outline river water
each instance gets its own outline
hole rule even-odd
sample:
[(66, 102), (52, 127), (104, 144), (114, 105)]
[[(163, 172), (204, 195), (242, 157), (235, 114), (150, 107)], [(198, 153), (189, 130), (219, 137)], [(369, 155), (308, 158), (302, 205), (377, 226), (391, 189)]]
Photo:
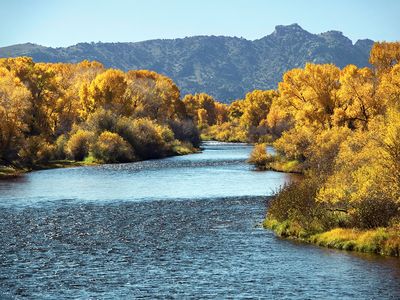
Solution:
[(63, 299), (174, 298), (179, 299), (196, 298), (337, 299), (400, 299), (400, 264), (399, 259), (352, 253), (321, 248), (280, 239), (270, 232), (257, 227), (264, 217), (269, 195), (291, 178), (282, 173), (253, 171), (245, 161), (252, 148), (244, 144), (209, 143), (204, 143), (204, 151), (198, 154), (134, 163), (39, 171), (27, 174), (21, 178), (0, 182), (0, 299)]

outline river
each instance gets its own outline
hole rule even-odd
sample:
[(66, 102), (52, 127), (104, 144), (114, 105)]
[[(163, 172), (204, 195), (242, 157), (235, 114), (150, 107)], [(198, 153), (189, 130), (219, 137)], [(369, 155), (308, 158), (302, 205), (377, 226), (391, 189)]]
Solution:
[(18, 178), (0, 182), (0, 299), (58, 299), (175, 298), (180, 299), (195, 298), (338, 299), (400, 299), (400, 259), (326, 249), (277, 238), (273, 233), (257, 226), (264, 217), (268, 198), (278, 187), (290, 179), (288, 175), (276, 172), (256, 172), (245, 161), (252, 149), (248, 144), (204, 143), (204, 152), (196, 154), (135, 163), (37, 171)]

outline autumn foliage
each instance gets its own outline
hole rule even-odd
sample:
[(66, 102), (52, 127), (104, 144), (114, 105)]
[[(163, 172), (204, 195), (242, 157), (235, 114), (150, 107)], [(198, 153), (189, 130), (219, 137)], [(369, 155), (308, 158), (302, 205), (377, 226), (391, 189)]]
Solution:
[[(203, 93), (181, 97), (178, 88), (171, 79), (151, 71), (135, 70), (126, 72), (105, 68), (99, 63), (86, 61), (76, 64), (53, 64), (35, 63), (28, 57), (0, 59), (0, 165), (33, 166), (53, 160), (65, 159), (82, 160), (89, 158), (104, 162), (122, 162), (161, 157), (187, 151), (181, 149), (200, 145), (199, 133), (206, 139), (252, 142), (258, 143), (249, 161), (261, 168), (272, 168), (286, 171), (293, 169), (304, 174), (305, 180), (283, 188), (270, 205), (268, 219), (291, 224), (302, 232), (322, 232), (337, 227), (365, 229), (392, 226), (400, 223), (400, 43), (383, 43), (373, 45), (370, 57), (371, 67), (365, 68), (349, 65), (341, 69), (331, 64), (310, 64), (286, 72), (276, 90), (255, 90), (228, 105), (218, 102), (211, 96)], [(274, 157), (266, 153), (264, 143), (273, 143), (277, 153)]]
[(19, 167), (31, 167), (66, 158), (80, 161), (90, 157), (101, 162), (123, 162), (164, 156), (176, 153), (176, 149), (184, 147), (197, 147), (199, 142), (198, 132), (191, 116), (186, 113), (186, 108), (180, 97), (179, 89), (171, 79), (151, 71), (141, 70), (125, 72), (113, 69), (105, 69), (100, 63), (85, 61), (76, 64), (52, 63), (36, 63), (27, 57), (0, 59), (0, 165)]
[[(376, 43), (371, 52), (371, 68), (358, 68), (352, 64), (341, 69), (331, 65), (319, 65), (307, 64), (305, 68), (292, 70), (286, 73), (278, 89), (279, 95), (272, 104), (271, 111), (282, 111), (290, 125), (274, 143), (280, 158), (299, 161), (306, 179), (301, 183), (296, 183), (284, 188), (271, 203), (267, 218), (272, 225), (275, 221), (287, 224), (285, 234), (301, 236), (320, 233), (337, 227), (346, 228), (371, 229), (381, 227), (396, 227), (400, 222), (400, 67), (400, 43)], [(267, 120), (273, 118), (268, 115)]]

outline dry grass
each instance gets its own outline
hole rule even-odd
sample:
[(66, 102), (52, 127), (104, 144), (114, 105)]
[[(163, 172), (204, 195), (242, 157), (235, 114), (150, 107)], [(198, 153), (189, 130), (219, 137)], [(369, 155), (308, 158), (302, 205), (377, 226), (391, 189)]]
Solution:
[(395, 256), (399, 257), (400, 249), (400, 231), (395, 228), (379, 228), (368, 230), (345, 229), (341, 228), (337, 228), (323, 233), (314, 235), (309, 238), (309, 241), (318, 245), (333, 248), (363, 252), (375, 253), (385, 255)]
[(365, 230), (342, 228), (337, 228), (318, 234), (309, 234), (300, 227), (288, 221), (283, 222), (279, 222), (273, 219), (266, 219), (263, 224), (265, 228), (268, 228), (272, 230), (278, 235), (284, 237), (296, 239), (306, 242), (315, 244), (319, 246), (344, 250), (379, 254), (383, 255), (400, 257), (400, 228), (396, 227), (380, 228)]

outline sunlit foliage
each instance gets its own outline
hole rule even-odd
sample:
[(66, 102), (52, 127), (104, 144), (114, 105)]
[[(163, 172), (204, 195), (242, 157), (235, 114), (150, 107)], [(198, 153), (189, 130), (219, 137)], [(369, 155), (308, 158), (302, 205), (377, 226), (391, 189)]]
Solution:
[(5, 68), (0, 68), (0, 148), (0, 162), (5, 164), (9, 163), (16, 158), (15, 155), (24, 142), (24, 134), (28, 129), (28, 117), (27, 113), (30, 108), (30, 93), (18, 78)]
[(318, 218), (314, 219), (300, 208), (294, 216), (284, 210), (296, 211), (296, 204), (304, 193), (303, 185), (294, 184), (283, 189), (272, 203), (268, 215), (268, 219), (291, 223), (289, 228), (299, 228), (311, 234), (339, 227), (373, 228), (398, 224), (400, 217), (400, 43), (376, 43), (372, 49), (370, 61), (373, 68), (358, 68), (352, 64), (340, 70), (332, 65), (317, 65), (307, 64), (304, 69), (294, 69), (285, 74), (279, 86), (279, 95), (272, 104), (267, 120), (269, 126), (273, 127), (284, 119), (287, 127), (274, 144), (280, 155), (288, 160), (297, 160), (301, 165), (308, 182), (313, 182), (314, 194), (307, 195), (313, 199), (301, 200), (302, 206), (307, 202), (318, 214)]
[[(113, 69), (105, 69), (100, 63), (85, 61), (75, 64), (53, 63), (36, 63), (29, 57), (0, 59), (0, 164), (31, 167), (56, 159), (65, 159), (84, 160), (88, 155), (105, 162), (120, 162), (174, 154), (174, 147), (188, 148), (199, 145), (199, 134), (191, 116), (186, 113), (186, 108), (180, 97), (180, 91), (173, 81), (167, 77), (153, 72), (144, 70), (124, 72)], [(227, 119), (227, 110), (223, 104), (216, 106), (220, 123)]]

